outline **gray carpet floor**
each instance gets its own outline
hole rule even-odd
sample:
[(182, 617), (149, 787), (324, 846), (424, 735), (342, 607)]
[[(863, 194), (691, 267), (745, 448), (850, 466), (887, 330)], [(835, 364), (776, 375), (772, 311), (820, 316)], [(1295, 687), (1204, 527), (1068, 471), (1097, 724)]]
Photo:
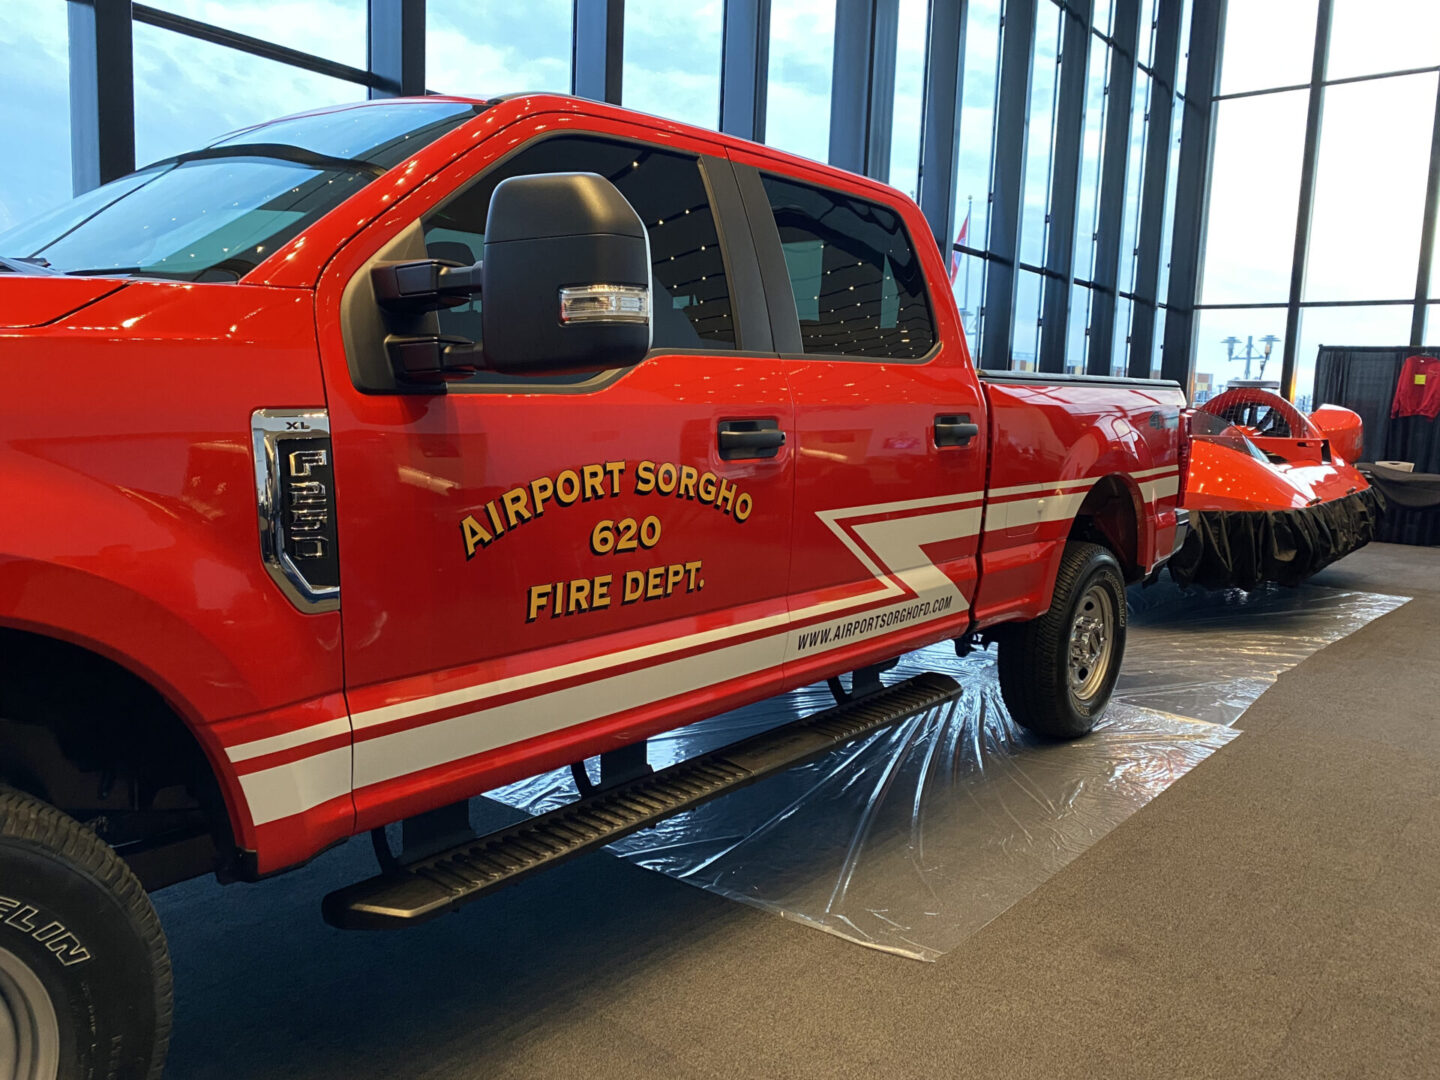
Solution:
[(1239, 737), (1014, 907), (932, 965), (884, 956), (595, 853), (470, 907), (463, 914), (401, 934), (345, 934), (323, 926), (318, 896), (372, 870), (367, 842), (355, 841), (291, 875), (254, 886), (192, 882), (156, 896), (172, 942), (177, 978), (177, 1024), (169, 1078), (461, 1078), (840, 1077), (1440, 1077), (1440, 550), (1374, 544), (1320, 575), (1317, 584), (1414, 596), (1415, 600), (1289, 670), (1243, 716)]

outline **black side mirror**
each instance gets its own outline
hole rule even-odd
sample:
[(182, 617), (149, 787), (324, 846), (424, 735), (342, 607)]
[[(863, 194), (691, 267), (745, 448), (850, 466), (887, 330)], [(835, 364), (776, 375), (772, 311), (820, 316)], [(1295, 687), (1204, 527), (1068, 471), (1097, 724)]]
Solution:
[(487, 369), (514, 374), (557, 374), (634, 366), (648, 353), (651, 341), (650, 261), (648, 235), (638, 214), (613, 184), (592, 172), (515, 176), (498, 184), (490, 201), (482, 265), (483, 363)]

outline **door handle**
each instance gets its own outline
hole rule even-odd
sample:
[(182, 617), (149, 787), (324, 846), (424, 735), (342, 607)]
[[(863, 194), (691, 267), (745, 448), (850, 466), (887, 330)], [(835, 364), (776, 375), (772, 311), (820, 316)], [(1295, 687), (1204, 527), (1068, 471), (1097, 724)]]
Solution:
[(778, 428), (778, 421), (773, 419), (746, 419), (719, 422), (717, 430), (717, 444), (721, 460), (758, 459), (774, 458), (785, 443), (786, 434)]
[(967, 447), (979, 433), (979, 426), (970, 420), (970, 414), (945, 414), (936, 416), (934, 426), (934, 444), (938, 447), (954, 446)]

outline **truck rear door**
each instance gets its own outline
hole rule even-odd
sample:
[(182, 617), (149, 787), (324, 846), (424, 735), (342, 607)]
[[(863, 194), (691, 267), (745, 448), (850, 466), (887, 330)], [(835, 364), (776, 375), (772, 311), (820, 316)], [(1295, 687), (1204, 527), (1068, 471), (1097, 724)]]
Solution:
[[(793, 427), (792, 403), (759, 295), (750, 243), (729, 163), (698, 141), (670, 136), (664, 148), (644, 141), (645, 129), (608, 120), (603, 135), (572, 114), (561, 132), (535, 118), (506, 130), (505, 145), (518, 147), (479, 172), (463, 159), (436, 178), (452, 192), (411, 222), (395, 221), (364, 246), (366, 261), (321, 289), (348, 288), (340, 314), (364, 303), (363, 276), (376, 258), (412, 257), (417, 227), (429, 256), (467, 263), (481, 259), (490, 193), (507, 176), (580, 170), (606, 176), (628, 198), (649, 229), (655, 348), (636, 368), (591, 375), (523, 379), (483, 373), (437, 394), (365, 394), (351, 380), (357, 350), (382, 347), (352, 331), (344, 354), (325, 357), (337, 485), (347, 694), (355, 726), (354, 782), (361, 829), (608, 749), (780, 687), (795, 456), (779, 439)], [(478, 341), (480, 299), (440, 314), (442, 332)]]
[(926, 280), (944, 280), (943, 268), (918, 212), (897, 196), (891, 201), (866, 186), (818, 182), (756, 155), (733, 154), (749, 208), (770, 302), (773, 334), (785, 361), (795, 405), (796, 503), (790, 588), (792, 628), (787, 645), (787, 680), (801, 683), (840, 666), (853, 668), (963, 631), (977, 573), (976, 557), (985, 482), (986, 420), (982, 395), (949, 297), (933, 296)]

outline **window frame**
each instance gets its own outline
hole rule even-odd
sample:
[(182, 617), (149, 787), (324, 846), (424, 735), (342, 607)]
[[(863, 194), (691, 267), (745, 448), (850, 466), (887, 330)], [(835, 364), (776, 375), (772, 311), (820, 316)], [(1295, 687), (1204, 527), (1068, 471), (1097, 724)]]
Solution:
[[(931, 363), (945, 345), (933, 287), (902, 205), (890, 199), (876, 197), (874, 193), (823, 181), (785, 168), (780, 162), (769, 163), (763, 168), (736, 160), (733, 164), (751, 227), (777, 355), (786, 360), (836, 361), (915, 365)], [(785, 260), (778, 228), (762, 178), (764, 173), (786, 182), (837, 193), (888, 210), (897, 217), (901, 234), (921, 268), (921, 290), (930, 320), (933, 339), (931, 347), (919, 357), (896, 357), (846, 353), (808, 352), (804, 349), (797, 304)]]
[[(545, 142), (557, 139), (587, 138), (693, 159), (713, 218), (727, 284), (735, 342), (731, 347), (665, 346), (653, 344), (640, 363), (657, 356), (681, 355), (718, 356), (772, 355), (768, 323), (760, 306), (762, 299), (758, 289), (745, 287), (759, 278), (752, 247), (730, 164), (722, 147), (712, 145), (710, 152), (615, 133), (602, 127), (573, 123), (559, 130), (545, 130), (521, 141), (441, 197), (413, 220), (424, 231), (424, 222), (518, 156)], [(557, 391), (575, 392), (603, 387), (630, 369), (607, 369), (582, 382), (557, 385), (544, 376), (501, 384), (461, 381), (449, 384), (449, 390), (502, 392), (508, 387), (518, 387), (532, 393), (534, 387), (553, 387)]]

